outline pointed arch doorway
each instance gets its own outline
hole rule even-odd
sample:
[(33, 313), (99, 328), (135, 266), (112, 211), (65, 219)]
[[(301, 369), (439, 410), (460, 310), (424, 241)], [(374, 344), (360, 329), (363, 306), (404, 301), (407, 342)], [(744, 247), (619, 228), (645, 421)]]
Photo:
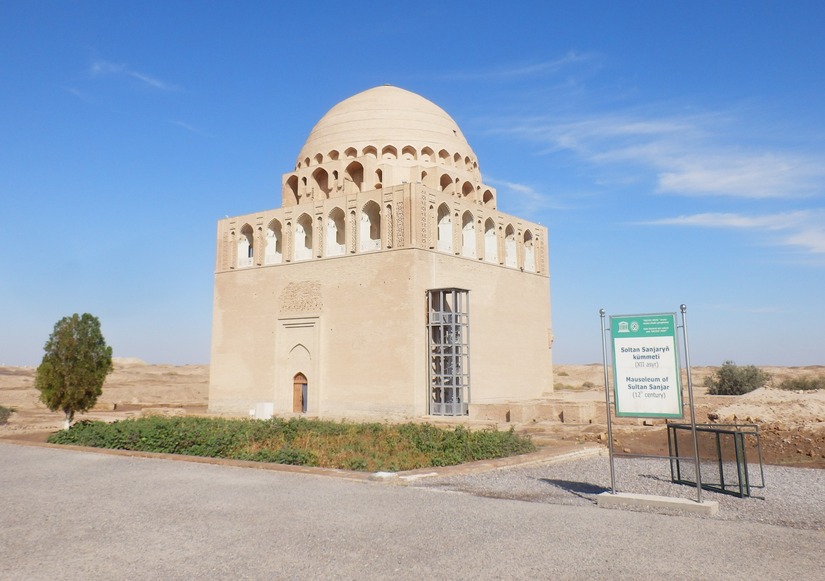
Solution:
[(306, 413), (307, 409), (308, 384), (306, 376), (302, 373), (298, 372), (293, 379), (293, 413)]
[[(319, 359), (318, 354), (319, 348), (318, 317), (292, 317), (279, 320), (277, 347), (278, 354), (276, 374), (276, 409), (284, 413), (308, 413), (317, 414), (320, 408), (320, 399), (323, 389), (320, 380)], [(301, 290), (301, 294), (309, 294)]]

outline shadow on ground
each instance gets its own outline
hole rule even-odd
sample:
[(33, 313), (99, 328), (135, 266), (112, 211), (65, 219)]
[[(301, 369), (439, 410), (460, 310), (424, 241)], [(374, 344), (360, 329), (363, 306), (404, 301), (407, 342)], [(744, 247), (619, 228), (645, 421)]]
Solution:
[(607, 492), (611, 489), (585, 482), (569, 481), (565, 480), (541, 478), (540, 481), (564, 490), (576, 496), (591, 501), (595, 501), (591, 496)]

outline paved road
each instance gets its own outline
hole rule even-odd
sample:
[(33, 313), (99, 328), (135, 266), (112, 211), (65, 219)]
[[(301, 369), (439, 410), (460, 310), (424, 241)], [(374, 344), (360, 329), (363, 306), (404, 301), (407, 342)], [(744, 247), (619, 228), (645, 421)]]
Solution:
[(0, 579), (28, 580), (89, 579), (529, 579), (628, 579), (673, 577), (683, 579), (817, 579), (825, 566), (825, 533), (762, 525), (494, 499), (449, 492), (310, 475), (16, 445), (0, 442)]

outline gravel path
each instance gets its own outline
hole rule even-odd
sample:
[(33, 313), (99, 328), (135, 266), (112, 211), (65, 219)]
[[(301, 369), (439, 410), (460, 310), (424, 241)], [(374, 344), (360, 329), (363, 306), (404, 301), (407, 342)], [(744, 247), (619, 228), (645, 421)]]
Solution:
[[(596, 495), (610, 490), (610, 470), (608, 457), (598, 457), (523, 468), (516, 467), (459, 476), (425, 478), (414, 482), (414, 486), (465, 492), (475, 495), (561, 505), (582, 506), (596, 505)], [(673, 510), (667, 513), (703, 518), (771, 524), (800, 529), (825, 530), (825, 471), (813, 469), (793, 468), (765, 465), (764, 470), (765, 488), (752, 488), (750, 499), (702, 490), (702, 500), (719, 501), (719, 513), (715, 516), (701, 516)], [(697, 499), (695, 486), (672, 484), (669, 461), (656, 459), (616, 459), (616, 490), (622, 492)], [(758, 469), (750, 469), (751, 481), (760, 484)]]

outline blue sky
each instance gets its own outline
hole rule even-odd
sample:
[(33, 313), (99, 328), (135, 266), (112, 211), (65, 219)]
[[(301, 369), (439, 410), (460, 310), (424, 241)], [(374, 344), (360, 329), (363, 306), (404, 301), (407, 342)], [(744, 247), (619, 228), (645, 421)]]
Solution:
[(498, 188), (499, 208), (549, 227), (555, 361), (563, 364), (601, 361), (598, 309), (614, 314), (670, 312), (687, 303), (692, 363), (825, 365), (825, 41), (825, 4), (818, 2), (636, 2), (346, 3), (192, 2), (33, 1), (4, 3), (0, 29), (0, 209), (4, 227), (0, 257), (0, 364), (36, 365), (56, 320), (75, 311), (97, 314), (116, 355), (177, 364), (208, 362), (216, 222), (219, 218), (280, 206), (280, 175), (290, 169), (312, 126), (334, 103), (384, 82), (419, 93), (442, 107), (457, 121), (477, 155), (485, 182)]

